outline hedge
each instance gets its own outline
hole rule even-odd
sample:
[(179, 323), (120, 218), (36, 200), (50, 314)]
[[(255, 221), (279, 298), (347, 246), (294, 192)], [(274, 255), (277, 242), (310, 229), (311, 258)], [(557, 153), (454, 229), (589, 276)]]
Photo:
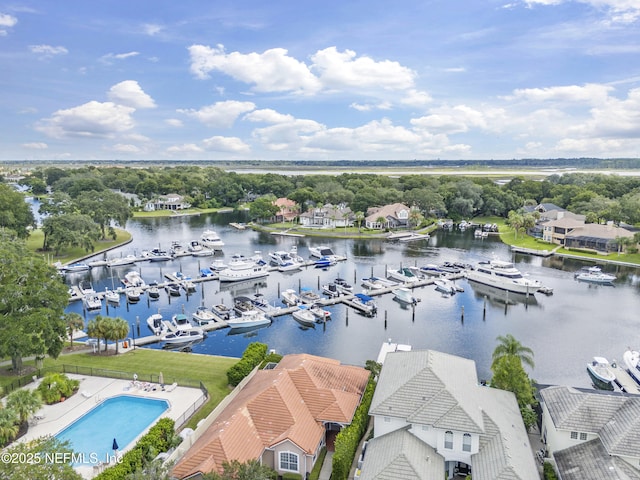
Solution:
[(146, 463), (151, 461), (158, 453), (168, 451), (172, 445), (175, 429), (174, 420), (165, 417), (160, 419), (149, 431), (148, 433), (141, 438), (133, 449), (124, 454), (118, 463), (106, 469), (94, 478), (94, 480), (123, 480), (129, 475), (142, 468)]
[(375, 389), (376, 384), (373, 375), (371, 375), (362, 397), (361, 403), (356, 410), (351, 424), (341, 430), (336, 437), (332, 466), (332, 480), (345, 480), (348, 478), (358, 445), (365, 433), (369, 422), (369, 417), (368, 413)]
[(267, 351), (267, 345), (263, 343), (254, 342), (249, 344), (243, 353), (242, 358), (227, 371), (228, 383), (233, 386), (237, 386), (255, 367), (261, 364), (266, 357)]

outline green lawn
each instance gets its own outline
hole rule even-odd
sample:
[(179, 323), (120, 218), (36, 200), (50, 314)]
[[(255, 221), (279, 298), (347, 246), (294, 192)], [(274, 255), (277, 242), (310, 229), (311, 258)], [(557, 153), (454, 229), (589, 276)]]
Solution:
[[(162, 372), (166, 383), (172, 383), (174, 379), (180, 384), (180, 379), (188, 380), (191, 385), (201, 381), (208, 391), (210, 397), (208, 402), (190, 420), (187, 426), (194, 428), (199, 420), (206, 417), (225, 396), (229, 394), (231, 390), (227, 382), (226, 371), (237, 362), (237, 358), (204, 355), (147, 349), (137, 349), (123, 354), (106, 356), (89, 353), (83, 353), (63, 355), (56, 359), (46, 358), (44, 362), (44, 368), (69, 365), (124, 372), (136, 373), (142, 378), (147, 375), (158, 375)], [(10, 377), (1, 377), (1, 381), (7, 383), (13, 379)], [(26, 365), (33, 365), (33, 361), (27, 361)]]

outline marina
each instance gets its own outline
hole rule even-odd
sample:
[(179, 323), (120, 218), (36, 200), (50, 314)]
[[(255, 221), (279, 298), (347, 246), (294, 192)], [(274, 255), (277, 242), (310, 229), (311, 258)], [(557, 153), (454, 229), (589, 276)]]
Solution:
[[(541, 383), (557, 383), (583, 387), (592, 386), (584, 365), (596, 354), (618, 359), (629, 345), (637, 350), (634, 313), (640, 306), (636, 270), (619, 266), (602, 266), (603, 272), (616, 276), (615, 287), (577, 281), (573, 274), (586, 263), (558, 257), (549, 258), (516, 254), (492, 236), (478, 242), (472, 229), (435, 231), (429, 240), (414, 242), (390, 242), (383, 239), (360, 240), (282, 237), (230, 226), (229, 222), (245, 222), (242, 213), (193, 217), (129, 221), (127, 227), (135, 240), (105, 256), (116, 258), (138, 253), (152, 245), (167, 251), (173, 242), (186, 246), (208, 229), (215, 230), (225, 244), (222, 251), (206, 257), (191, 256), (187, 250), (164, 262), (139, 261), (123, 268), (96, 266), (88, 270), (64, 274), (73, 300), (67, 310), (81, 313), (87, 322), (99, 314), (124, 318), (130, 325), (129, 340), (147, 348), (162, 348), (162, 344), (145, 323), (151, 314), (160, 312), (165, 319), (180, 311), (191, 317), (201, 305), (225, 313), (219, 307), (232, 306), (234, 296), (261, 294), (269, 307), (270, 323), (258, 329), (230, 329), (222, 317), (200, 327), (207, 331), (207, 337), (188, 346), (194, 353), (239, 356), (249, 343), (257, 340), (282, 353), (308, 352), (359, 365), (376, 356), (380, 344), (389, 339), (418, 348), (430, 348), (476, 360), (480, 378), (490, 377), (491, 354), (499, 334), (511, 333), (536, 353), (536, 367), (531, 376)], [(235, 252), (249, 257), (259, 250), (267, 260), (269, 252), (294, 250), (303, 260), (300, 270), (278, 271), (277, 265), (268, 265), (268, 277), (236, 282), (219, 282), (214, 264), (227, 266)], [(464, 269), (490, 259), (510, 260), (526, 277), (539, 280), (549, 295), (532, 291), (527, 295), (502, 291), (466, 280)], [(99, 296), (132, 269), (138, 271), (146, 285), (138, 303), (127, 302), (122, 287), (115, 286), (121, 295), (120, 305), (104, 302), (101, 310), (86, 312), (77, 292), (81, 281), (91, 282)], [(321, 308), (331, 314), (314, 328), (305, 328), (291, 316), (296, 306), (282, 302), (287, 289), (299, 294), (305, 287), (319, 296)], [(352, 295), (363, 293), (373, 298), (378, 310), (370, 317), (352, 305), (354, 297), (343, 294), (333, 299), (323, 295), (322, 288), (339, 277), (354, 287)], [(419, 302), (413, 305), (394, 301), (393, 290), (401, 285), (387, 279), (389, 271), (407, 268), (423, 277), (409, 289)], [(342, 260), (323, 268), (314, 268), (318, 258), (310, 255), (310, 247), (329, 247)], [(179, 290), (179, 296), (169, 295), (164, 287), (178, 284), (177, 271), (191, 278), (196, 291)], [(616, 334), (602, 336), (600, 323), (611, 314), (609, 306), (616, 304)], [(450, 278), (459, 289), (453, 296), (436, 290), (435, 280), (444, 275)], [(156, 299), (148, 295), (155, 281), (160, 293)], [(106, 257), (102, 254), (86, 259), (86, 263)], [(200, 277), (201, 268), (211, 270), (206, 277)]]

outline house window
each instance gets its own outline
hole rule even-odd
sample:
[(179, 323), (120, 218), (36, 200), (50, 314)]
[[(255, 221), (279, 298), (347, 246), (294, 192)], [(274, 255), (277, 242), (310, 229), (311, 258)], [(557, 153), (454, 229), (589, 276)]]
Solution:
[(280, 470), (285, 470), (298, 472), (298, 455), (294, 453), (290, 452), (280, 452)]
[(579, 436), (580, 440), (584, 440), (583, 441), (587, 440), (587, 434), (581, 432)]
[(449, 431), (446, 431), (445, 434), (445, 443), (444, 447), (447, 449), (453, 449), (453, 432)]
[(471, 435), (467, 433), (466, 432), (463, 436), (463, 451), (468, 452), (472, 451), (471, 450)]
[(574, 431), (572, 431), (570, 435), (571, 439), (577, 439), (578, 437), (578, 432)]

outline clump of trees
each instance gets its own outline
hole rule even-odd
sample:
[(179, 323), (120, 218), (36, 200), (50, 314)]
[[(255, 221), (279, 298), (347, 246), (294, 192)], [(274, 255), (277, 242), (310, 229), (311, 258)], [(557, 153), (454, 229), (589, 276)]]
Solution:
[(239, 384), (255, 367), (259, 365), (265, 360), (267, 352), (267, 345), (263, 343), (253, 342), (247, 346), (240, 360), (227, 371), (227, 377), (230, 385), (235, 386)]
[(43, 400), (47, 404), (52, 404), (60, 402), (76, 393), (79, 387), (80, 381), (72, 379), (61, 373), (50, 373), (43, 377), (37, 388), (37, 390)]
[(119, 317), (109, 317), (98, 315), (87, 324), (87, 336), (103, 340), (104, 346), (104, 352), (106, 353), (108, 349), (108, 341), (112, 341), (115, 342), (115, 353), (118, 354), (119, 348), (119, 341), (125, 339), (129, 332), (129, 325), (127, 321)]
[[(30, 462), (24, 461), (22, 462), (0, 462), (0, 478), (7, 479), (56, 480), (82, 480), (82, 476), (74, 469), (72, 463), (60, 462)], [(60, 441), (54, 436), (39, 438), (29, 442), (15, 442), (3, 452), (13, 458), (45, 458), (46, 454), (62, 456), (71, 455), (72, 450), (68, 441)]]
[(26, 432), (28, 428), (28, 421), (31, 416), (40, 409), (42, 405), (42, 401), (40, 396), (37, 392), (25, 389), (12, 391), (7, 397), (4, 406), (0, 405), (0, 446), (5, 446), (14, 440), (17, 436), (19, 432)]

